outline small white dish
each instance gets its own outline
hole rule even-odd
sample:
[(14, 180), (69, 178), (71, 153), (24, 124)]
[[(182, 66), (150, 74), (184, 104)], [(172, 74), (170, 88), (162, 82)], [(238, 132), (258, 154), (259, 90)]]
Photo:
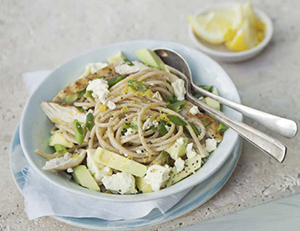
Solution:
[[(189, 36), (198, 49), (215, 59), (220, 61), (233, 62), (239, 62), (247, 60), (252, 58), (259, 54), (269, 43), (273, 35), (273, 25), (271, 19), (261, 10), (253, 6), (255, 13), (260, 20), (265, 23), (266, 27), (265, 34), (263, 41), (259, 44), (253, 48), (246, 51), (239, 52), (235, 52), (231, 51), (223, 45), (217, 45), (211, 44), (197, 37), (193, 31), (190, 25), (188, 26)], [(203, 8), (198, 12), (197, 16), (203, 14), (212, 9), (226, 9), (238, 3), (219, 3), (217, 4), (211, 5)]]

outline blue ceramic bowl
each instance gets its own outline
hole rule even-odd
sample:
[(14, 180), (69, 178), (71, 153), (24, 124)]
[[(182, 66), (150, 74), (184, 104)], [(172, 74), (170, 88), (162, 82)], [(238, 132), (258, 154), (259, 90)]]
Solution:
[[(164, 47), (175, 50), (185, 58), (190, 66), (195, 81), (204, 85), (213, 85), (218, 88), (219, 94), (223, 97), (236, 102), (240, 102), (238, 91), (228, 75), (215, 61), (198, 51), (183, 45), (171, 42), (155, 40), (141, 40), (121, 43), (105, 46), (88, 52), (74, 58), (58, 67), (42, 82), (31, 96), (25, 106), (22, 115), (20, 125), (20, 138), (23, 151), (29, 163), (36, 172), (53, 184), (76, 193), (102, 200), (111, 201), (125, 202), (155, 200), (155, 199), (169, 196), (191, 188), (207, 179), (223, 165), (238, 143), (238, 134), (230, 129), (225, 133), (224, 138), (215, 152), (210, 157), (203, 167), (191, 176), (180, 182), (170, 187), (157, 192), (133, 195), (118, 195), (99, 193), (82, 187), (74, 182), (69, 180), (61, 174), (55, 174), (54, 172), (41, 170), (47, 160), (34, 153), (35, 148), (50, 152), (48, 145), (48, 140), (50, 136), (50, 130), (52, 126), (40, 107), (41, 101), (51, 101), (59, 91), (77, 78), (84, 72), (86, 64), (93, 62), (106, 62), (108, 57), (114, 55), (119, 51), (123, 51), (126, 56), (131, 60), (138, 60), (135, 51), (142, 48), (146, 48), (153, 49), (159, 47)], [(223, 112), (240, 121), (242, 120), (242, 115), (224, 106)]]

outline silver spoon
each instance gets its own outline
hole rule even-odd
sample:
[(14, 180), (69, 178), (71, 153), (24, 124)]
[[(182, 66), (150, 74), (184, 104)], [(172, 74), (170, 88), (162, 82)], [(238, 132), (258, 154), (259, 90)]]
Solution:
[[(286, 147), (279, 141), (271, 137), (256, 129), (255, 129), (244, 123), (236, 121), (223, 113), (212, 108), (207, 105), (201, 101), (192, 96), (192, 92), (191, 77), (190, 71), (185, 60), (181, 58), (181, 56), (174, 52), (168, 49), (153, 49), (156, 53), (165, 63), (170, 71), (177, 75), (185, 81), (187, 89), (187, 93), (186, 96), (187, 100), (200, 107), (204, 110), (209, 114), (218, 120), (234, 130), (243, 137), (263, 151), (271, 156), (280, 162), (283, 162), (286, 154)], [(187, 68), (183, 68), (186, 64)], [(183, 72), (178, 71), (177, 68), (182, 71)], [(185, 74), (188, 74), (188, 78)]]
[(164, 48), (159, 49), (154, 49), (155, 53), (168, 65), (183, 73), (190, 81), (192, 88), (193, 92), (199, 92), (204, 95), (209, 97), (231, 108), (256, 121), (264, 126), (285, 137), (290, 139), (294, 137), (297, 133), (298, 128), (297, 127), (297, 123), (291, 120), (280, 117), (263, 112), (231, 101), (223, 98), (219, 96), (213, 94), (196, 85), (193, 81), (191, 72), (189, 66), (182, 56), (174, 51)]

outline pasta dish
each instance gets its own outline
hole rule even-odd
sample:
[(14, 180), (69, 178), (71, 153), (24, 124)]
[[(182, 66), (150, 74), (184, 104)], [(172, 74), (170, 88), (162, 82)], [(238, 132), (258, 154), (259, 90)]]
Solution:
[[(73, 180), (82, 186), (95, 191), (119, 194), (126, 194), (147, 193), (160, 190), (176, 183), (196, 172), (216, 148), (227, 128), (192, 104), (185, 100), (185, 91), (184, 81), (170, 72), (159, 58), (152, 50), (142, 49), (135, 52), (141, 61), (129, 61), (122, 52), (108, 59), (109, 63), (91, 63), (87, 65), (85, 73), (77, 80), (61, 90), (51, 102), (42, 101), (41, 106), (46, 115), (54, 125), (52, 129), (49, 144), (56, 151), (52, 154), (37, 149), (36, 153), (48, 159), (43, 170), (64, 171), (72, 176)], [(198, 94), (194, 96), (214, 107), (212, 100)], [(217, 89), (211, 86), (201, 86), (206, 89), (216, 93)]]

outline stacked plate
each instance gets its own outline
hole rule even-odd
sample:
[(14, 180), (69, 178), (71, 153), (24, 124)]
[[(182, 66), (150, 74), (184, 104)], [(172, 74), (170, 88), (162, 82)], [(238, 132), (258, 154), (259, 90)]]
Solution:
[[(158, 224), (170, 220), (174, 219), (187, 213), (195, 209), (207, 201), (221, 189), (233, 172), (239, 159), (242, 143), (239, 137), (236, 147), (225, 162), (223, 166), (209, 178), (205, 181), (192, 189), (183, 199), (166, 213), (162, 215), (158, 210), (154, 210), (145, 217), (133, 220), (109, 221), (100, 219), (90, 218), (55, 217), (52, 217), (65, 223), (79, 227), (91, 229), (104, 229), (111, 230), (126, 229), (141, 228), (146, 226)], [(24, 185), (28, 167), (29, 165), (25, 157), (21, 148), (19, 136), (19, 126), (15, 132), (12, 142), (10, 152), (10, 167), (16, 184), (21, 193)]]

